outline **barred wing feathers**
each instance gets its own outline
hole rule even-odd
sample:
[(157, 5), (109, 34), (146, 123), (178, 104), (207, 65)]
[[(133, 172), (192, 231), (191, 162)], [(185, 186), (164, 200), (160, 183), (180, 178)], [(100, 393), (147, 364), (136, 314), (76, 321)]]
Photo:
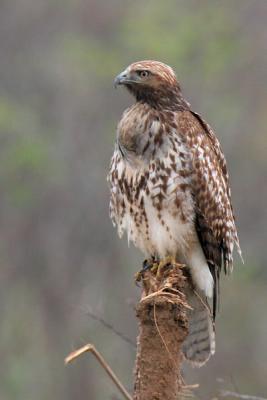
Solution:
[(209, 125), (197, 114), (190, 111), (179, 114), (179, 126), (182, 130), (183, 136), (192, 153), (192, 163), (193, 179), (192, 190), (195, 201), (196, 211), (196, 225), (200, 238), (203, 249), (209, 263), (220, 268), (222, 263), (226, 272), (231, 271), (233, 263), (233, 249), (235, 244), (242, 259), (232, 208), (229, 181), (225, 158), (223, 154), (218, 140)]

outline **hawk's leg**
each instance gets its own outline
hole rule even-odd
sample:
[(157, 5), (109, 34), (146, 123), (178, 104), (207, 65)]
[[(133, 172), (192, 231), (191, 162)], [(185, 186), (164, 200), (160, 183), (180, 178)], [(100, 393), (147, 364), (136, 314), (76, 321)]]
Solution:
[(161, 278), (160, 277), (165, 270), (172, 265), (176, 264), (176, 260), (175, 257), (171, 256), (169, 256), (161, 260), (158, 264), (153, 266), (152, 272), (154, 272), (157, 278)]
[(154, 276), (158, 279), (160, 279), (165, 270), (172, 265), (176, 265), (176, 260), (174, 256), (169, 256), (165, 258), (160, 260), (153, 256), (149, 259), (144, 260), (143, 265), (141, 270), (135, 274), (135, 281), (136, 283), (140, 282), (140, 281), (144, 274), (144, 272), (150, 270)]

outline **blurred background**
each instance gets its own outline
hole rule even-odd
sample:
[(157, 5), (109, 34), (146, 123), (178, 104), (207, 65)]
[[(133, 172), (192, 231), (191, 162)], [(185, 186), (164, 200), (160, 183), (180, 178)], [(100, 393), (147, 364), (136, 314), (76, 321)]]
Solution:
[(93, 358), (86, 355), (70, 366), (64, 367), (64, 357), (72, 350), (88, 342), (94, 343), (130, 391), (136, 349), (87, 313), (93, 313), (110, 323), (134, 342), (138, 331), (133, 307), (140, 295), (140, 289), (134, 285), (133, 275), (141, 267), (142, 255), (134, 248), (128, 248), (126, 240), (119, 241), (108, 216), (109, 196), (106, 179), (113, 148), (117, 122), (122, 112), (133, 101), (124, 90), (113, 90), (113, 78), (131, 62), (143, 59), (158, 59), (174, 67), (181, 82), (185, 96), (192, 105), (213, 127), (221, 142), (228, 161), (235, 210), (245, 262), (243, 266), (237, 256), (234, 274), (229, 278), (223, 277), (221, 309), (217, 322), (217, 352), (207, 366), (200, 369), (185, 368), (185, 382), (201, 384), (195, 395), (201, 400), (212, 399), (221, 388), (267, 397), (267, 253), (266, 249), (267, 149), (267, 0), (164, 0), (145, 1), (115, 0), (0, 0), (0, 192), (0, 398), (7, 400), (25, 399), (29, 400), (120, 399), (119, 393)]

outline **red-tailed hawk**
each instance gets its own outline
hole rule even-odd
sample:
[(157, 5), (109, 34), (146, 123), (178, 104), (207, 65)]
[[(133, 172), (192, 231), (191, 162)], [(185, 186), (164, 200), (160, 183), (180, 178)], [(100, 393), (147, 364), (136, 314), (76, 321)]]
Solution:
[(184, 353), (186, 358), (198, 364), (204, 363), (214, 351), (214, 338), (212, 320), (203, 302), (198, 297), (214, 297), (214, 315), (215, 313), (219, 274), (222, 266), (226, 272), (231, 271), (233, 262), (233, 249), (235, 244), (241, 255), (231, 202), (229, 182), (225, 159), (218, 140), (208, 124), (204, 121), (200, 115), (192, 111), (188, 102), (184, 100), (175, 73), (169, 66), (157, 61), (140, 61), (132, 64), (115, 79), (115, 85), (124, 85), (135, 98), (136, 102), (124, 112), (118, 126), (116, 143), (108, 178), (111, 192), (110, 207), (110, 215), (121, 237), (125, 231), (129, 238), (146, 256), (161, 260), (168, 256), (175, 257), (177, 261), (188, 265), (197, 294), (192, 294), (191, 303), (193, 307), (190, 324), (190, 333), (184, 346)]

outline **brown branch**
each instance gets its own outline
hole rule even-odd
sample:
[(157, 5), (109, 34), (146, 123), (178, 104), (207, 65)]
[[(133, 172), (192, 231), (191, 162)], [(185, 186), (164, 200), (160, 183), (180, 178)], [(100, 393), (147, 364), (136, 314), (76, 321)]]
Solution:
[(65, 364), (67, 364), (73, 361), (78, 357), (83, 354), (87, 352), (91, 352), (96, 358), (100, 364), (105, 370), (111, 379), (125, 398), (125, 399), (129, 400), (133, 400), (131, 396), (124, 387), (116, 376), (111, 368), (106, 362), (102, 356), (95, 348), (92, 344), (87, 344), (81, 348), (71, 353), (67, 356), (65, 360)]
[(181, 346), (186, 337), (188, 330), (187, 310), (189, 307), (186, 302), (185, 296), (183, 292), (188, 284), (185, 274), (185, 269), (181, 265), (173, 264), (161, 269), (155, 274), (148, 270), (143, 273), (141, 279), (143, 286), (143, 291), (141, 300), (137, 307), (136, 313), (139, 321), (139, 334), (137, 346), (137, 352), (135, 372), (134, 400), (176, 400), (182, 397), (183, 385), (181, 375)]

